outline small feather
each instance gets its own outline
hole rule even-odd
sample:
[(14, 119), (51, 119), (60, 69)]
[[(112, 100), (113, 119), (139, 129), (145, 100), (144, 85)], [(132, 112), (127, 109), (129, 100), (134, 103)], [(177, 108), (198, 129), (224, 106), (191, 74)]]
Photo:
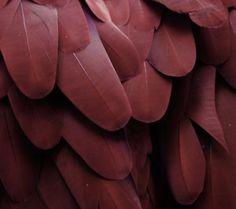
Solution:
[(231, 35), (230, 28), (228, 20), (222, 27), (216, 28), (200, 28), (196, 36), (197, 40), (198, 55), (202, 62), (206, 63), (207, 64), (218, 65), (223, 63), (230, 57), (231, 51)]
[(168, 106), (171, 93), (171, 80), (162, 76), (155, 71), (152, 66), (146, 62), (143, 65), (142, 72), (135, 77), (131, 79), (124, 84), (131, 106), (133, 114), (133, 117), (137, 120), (144, 122), (154, 122), (160, 120), (166, 112)]
[(126, 0), (104, 0), (104, 1), (106, 5), (109, 10), (109, 12), (111, 16), (112, 21), (118, 26), (125, 25), (128, 21), (130, 17), (130, 6), (128, 1)]
[[(219, 72), (230, 85), (234, 88), (236, 88), (236, 73), (235, 69), (236, 53), (236, 10), (232, 10), (230, 14), (230, 18), (231, 34), (232, 43), (231, 44), (232, 49), (231, 50), (231, 54), (229, 58), (223, 65), (218, 68)], [(224, 40), (225, 43), (228, 40)]]
[(2, 98), (6, 96), (8, 92), (8, 91), (13, 84), (13, 83), (9, 75), (5, 64), (3, 59), (2, 58), (0, 54), (0, 98)]
[(24, 94), (31, 98), (41, 98), (45, 96), (53, 89), (56, 77), (58, 35), (57, 14), (56, 9), (38, 5), (27, 1), (22, 1), (19, 6), (15, 14), (10, 27), (8, 27), (0, 44), (3, 56), (10, 74), (16, 84)]
[(172, 130), (165, 134), (162, 142), (164, 147), (162, 155), (166, 166), (169, 183), (174, 196), (176, 200), (180, 203), (185, 205), (194, 203), (202, 191), (204, 186), (205, 172), (205, 161), (203, 152), (197, 136), (192, 126), (191, 122), (187, 119), (183, 119), (178, 123), (171, 123), (164, 128)]
[(195, 43), (190, 23), (186, 17), (168, 12), (165, 17), (163, 21), (157, 32), (155, 33), (153, 42), (149, 57), (149, 61), (157, 70), (166, 75), (173, 76), (183, 76), (190, 72), (193, 68), (196, 60), (196, 52)]
[(77, 0), (71, 0), (63, 7), (58, 8), (58, 13), (59, 35), (59, 46), (62, 51), (67, 53), (75, 51), (84, 49), (89, 43), (90, 40), (89, 35), (88, 27), (86, 18), (79, 1)]
[(221, 145), (228, 151), (228, 146), (225, 139), (222, 127), (219, 120), (218, 115), (216, 111), (215, 100), (215, 85), (216, 69), (212, 66), (206, 66), (199, 69), (194, 73), (193, 78), (191, 82), (191, 89), (188, 107), (187, 112), (190, 118), (196, 123), (200, 126), (206, 131)]
[(31, 148), (22, 132), (19, 127), (17, 123), (11, 110), (8, 105), (1, 101), (0, 106), (0, 136), (1, 134), (0, 143), (0, 157), (1, 161), (0, 166), (0, 175), (1, 181), (8, 194), (10, 195), (11, 199), (18, 202), (28, 200), (34, 191), (36, 187), (39, 169), (39, 163), (36, 157), (32, 152)]
[(96, 25), (101, 39), (109, 57), (110, 58), (115, 69), (121, 80), (127, 80), (136, 75), (139, 73), (140, 62), (138, 53), (135, 47), (128, 37), (116, 26), (112, 23), (111, 22), (103, 23), (97, 22), (97, 24)]
[(85, 1), (90, 9), (97, 18), (104, 22), (111, 21), (111, 17), (108, 9), (104, 1), (102, 0), (85, 0)]
[(131, 109), (127, 97), (116, 73), (105, 51), (96, 31), (96, 29), (92, 22), (89, 21), (91, 42), (84, 50), (68, 54), (61, 53), (59, 63), (59, 72), (57, 84), (65, 95), (69, 98), (76, 107), (91, 120), (99, 126), (108, 130), (116, 130), (125, 126), (131, 115)]
[(117, 132), (111, 133), (103, 130), (99, 128), (86, 119), (82, 115), (68, 109), (64, 113), (64, 120), (63, 137), (70, 145), (83, 159), (88, 165), (92, 169), (100, 175), (106, 178), (111, 179), (123, 179), (128, 176), (131, 171), (132, 167), (132, 163), (131, 154), (127, 141), (124, 136), (123, 132)]
[(65, 147), (54, 155), (54, 160), (57, 167), (65, 180), (65, 181), (75, 198), (81, 209), (95, 209), (99, 208), (106, 209), (141, 209), (141, 205), (129, 179), (118, 181), (113, 181), (104, 179), (98, 176), (86, 167), (83, 163), (71, 150)]
[(79, 207), (76, 203), (72, 196), (63, 179), (60, 175), (55, 166), (51, 161), (49, 161), (44, 163), (38, 187), (38, 191), (40, 195), (40, 196), (47, 207), (49, 209), (79, 209)]
[(227, 11), (223, 4), (220, 0), (183, 0), (179, 1), (173, 0), (153, 0), (160, 3), (164, 5), (168, 8), (176, 12), (181, 13), (188, 13), (193, 22), (202, 27), (219, 27), (223, 25), (227, 20)]
[(62, 122), (62, 114), (61, 116), (59, 105), (55, 103), (53, 97), (49, 97), (42, 100), (31, 100), (26, 97), (22, 94), (19, 91), (16, 87), (12, 87), (9, 92), (8, 96), (9, 96), (10, 103), (16, 117), (22, 129), (26, 135), (31, 141), (34, 145), (42, 149), (48, 149), (54, 147), (59, 141), (61, 137), (62, 127), (63, 123)]

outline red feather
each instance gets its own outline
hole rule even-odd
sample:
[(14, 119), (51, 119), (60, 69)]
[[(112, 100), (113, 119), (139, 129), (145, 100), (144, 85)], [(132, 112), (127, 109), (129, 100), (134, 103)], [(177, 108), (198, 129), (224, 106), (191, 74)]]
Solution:
[(219, 27), (223, 25), (226, 22), (227, 18), (227, 11), (224, 6), (221, 0), (183, 0), (179, 1), (173, 0), (153, 0), (160, 3), (164, 5), (168, 8), (179, 13), (188, 13), (193, 22), (202, 27)]
[(93, 23), (89, 21), (91, 41), (90, 43), (83, 51), (67, 54), (61, 53), (59, 65), (58, 85), (62, 91), (73, 103), (76, 107), (95, 123), (101, 127), (108, 130), (116, 130), (122, 128), (128, 121), (131, 115), (131, 109), (123, 88), (107, 55), (99, 38)]
[(190, 118), (200, 126), (206, 131), (220, 144), (228, 151), (228, 146), (225, 139), (222, 127), (219, 120), (218, 115), (216, 111), (215, 100), (215, 83), (216, 69), (211, 66), (206, 66), (196, 70), (193, 76), (189, 101), (188, 108), (187, 112)]
[(11, 23), (11, 27), (8, 27), (0, 44), (2, 53), (10, 74), (17, 85), (26, 96), (33, 98), (41, 98), (48, 94), (54, 87), (56, 77), (58, 36), (57, 26), (57, 13), (55, 9), (35, 4), (28, 1), (22, 1), (17, 10)]
[(205, 170), (205, 161), (203, 152), (197, 136), (192, 126), (191, 122), (187, 119), (181, 119), (178, 124), (172, 121), (169, 125), (165, 126), (165, 130), (172, 130), (165, 134), (161, 142), (164, 148), (162, 153), (165, 164), (167, 171), (168, 180), (174, 196), (177, 201), (182, 204), (192, 204), (198, 197), (202, 191), (204, 186)]
[(79, 207), (76, 203), (72, 196), (63, 179), (59, 174), (56, 168), (52, 163), (50, 160), (49, 162), (45, 162), (42, 171), (39, 184), (38, 189), (40, 196), (47, 207), (49, 209), (79, 209)]
[(34, 191), (37, 183), (39, 163), (36, 157), (32, 152), (32, 147), (30, 147), (19, 127), (9, 106), (2, 101), (0, 104), (0, 136), (1, 134), (0, 143), (0, 157), (1, 161), (0, 166), (0, 175), (1, 181), (4, 187), (10, 196), (12, 200), (17, 201), (27, 201)]
[(70, 0), (32, 0), (35, 2), (39, 4), (45, 5), (47, 6), (51, 5), (49, 6), (62, 7), (67, 4)]
[(145, 62), (141, 73), (135, 77), (131, 79), (124, 84), (131, 106), (133, 114), (133, 117), (137, 120), (145, 122), (154, 122), (162, 118), (166, 111), (168, 106), (171, 93), (171, 81), (167, 78), (166, 78), (159, 74), (154, 70), (152, 66), (146, 62)]
[(77, 0), (71, 0), (63, 7), (58, 8), (59, 40), (59, 44), (60, 48), (62, 51), (67, 53), (75, 51), (84, 49), (88, 45), (90, 41), (88, 27), (86, 18), (79, 1)]
[(152, 46), (149, 57), (150, 62), (156, 69), (164, 74), (171, 76), (183, 76), (190, 72), (193, 68), (196, 60), (196, 52), (195, 43), (190, 23), (186, 17), (172, 13), (167, 13), (165, 16), (163, 21), (157, 32), (155, 34)]
[(204, 63), (209, 64), (218, 65), (223, 63), (230, 57), (231, 51), (231, 35), (230, 28), (228, 20), (222, 27), (216, 28), (200, 28), (196, 36), (197, 40), (198, 52), (198, 54), (200, 58)]
[(54, 147), (59, 141), (61, 137), (62, 127), (63, 123), (62, 122), (62, 115), (61, 111), (60, 106), (55, 104), (53, 96), (42, 100), (31, 100), (26, 97), (17, 90), (16, 86), (10, 89), (9, 94), (8, 94), (11, 106), (18, 121), (22, 129), (26, 135), (31, 141), (34, 145), (42, 149), (48, 149)]
[(7, 71), (7, 69), (5, 65), (4, 61), (1, 56), (0, 54), (0, 98), (2, 98), (6, 96), (8, 92), (8, 91), (13, 84), (13, 83)]
[(111, 133), (103, 130), (97, 127), (81, 115), (75, 112), (76, 111), (66, 110), (64, 114), (64, 121), (63, 136), (65, 139), (71, 146), (83, 159), (87, 163), (89, 167), (102, 176), (109, 179), (123, 179), (128, 176), (132, 168), (132, 162), (130, 150), (127, 142), (122, 132), (117, 132)]
[(128, 21), (130, 17), (130, 8), (129, 1), (125, 0), (104, 0), (111, 16), (112, 21), (118, 26), (125, 25)]
[[(236, 73), (235, 69), (236, 51), (236, 10), (232, 10), (230, 14), (230, 18), (231, 34), (232, 41), (231, 45), (232, 47), (231, 54), (229, 58), (223, 65), (219, 67), (219, 71), (220, 73), (229, 84), (234, 88), (236, 88)], [(224, 40), (224, 42), (226, 41), (228, 40)]]
[(122, 81), (127, 80), (134, 76), (138, 74), (140, 65), (140, 62), (138, 53), (135, 47), (128, 37), (115, 25), (111, 22), (104, 23), (98, 22), (97, 23), (97, 28), (101, 39), (106, 50), (119, 77)]
[(81, 209), (95, 209), (99, 208), (106, 209), (141, 209), (140, 203), (138, 198), (135, 192), (132, 187), (131, 183), (129, 179), (118, 181), (112, 181), (104, 179), (98, 176), (89, 170), (83, 162), (72, 153), (71, 150), (65, 147), (55, 154), (54, 159), (59, 170), (62, 175), (75, 198)]
[(111, 17), (108, 9), (104, 1), (102, 0), (85, 0), (88, 6), (95, 16), (99, 19), (104, 22), (111, 21)]

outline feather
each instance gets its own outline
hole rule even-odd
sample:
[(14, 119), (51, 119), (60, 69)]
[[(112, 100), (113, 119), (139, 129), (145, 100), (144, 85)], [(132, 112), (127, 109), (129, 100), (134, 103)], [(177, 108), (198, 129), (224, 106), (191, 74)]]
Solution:
[(37, 181), (39, 169), (38, 170), (39, 164), (36, 157), (32, 152), (32, 149), (29, 145), (19, 127), (9, 106), (2, 101), (1, 100), (0, 107), (0, 136), (1, 134), (0, 143), (0, 157), (1, 161), (0, 166), (0, 175), (1, 181), (8, 194), (9, 194), (12, 200), (17, 201), (26, 201), (31, 196), (35, 189)]
[(4, 7), (5, 7), (9, 0), (1, 0), (0, 3), (0, 9)]
[(57, 59), (58, 32), (57, 29), (57, 13), (55, 9), (35, 4), (28, 1), (22, 1), (19, 6), (15, 14), (10, 27), (8, 27), (0, 44), (2, 53), (9, 72), (16, 84), (25, 95), (31, 98), (41, 98), (45, 96), (53, 89), (56, 77)]
[(203, 189), (204, 184), (205, 172), (205, 161), (203, 152), (197, 136), (192, 126), (191, 122), (187, 119), (183, 118), (177, 123), (170, 122), (166, 127), (165, 125), (166, 130), (172, 130), (165, 133), (162, 142), (162, 151), (163, 159), (165, 163), (167, 174), (170, 186), (174, 196), (177, 201), (182, 204), (192, 204), (196, 200)]
[(84, 49), (89, 43), (90, 41), (88, 28), (87, 21), (79, 1), (77, 0), (71, 0), (63, 7), (58, 8), (58, 13), (59, 35), (59, 46), (62, 51), (67, 53), (75, 51)]
[(153, 0), (160, 3), (164, 5), (168, 8), (176, 12), (181, 13), (188, 13), (193, 22), (202, 27), (219, 27), (223, 25), (226, 22), (227, 18), (227, 11), (224, 6), (221, 0), (184, 0), (180, 1), (172, 0)]
[(100, 20), (104, 22), (111, 21), (111, 17), (108, 9), (104, 1), (102, 0), (85, 0), (85, 1), (90, 9), (96, 17)]
[(48, 149), (54, 147), (59, 141), (61, 137), (62, 127), (63, 123), (62, 122), (62, 116), (61, 111), (59, 107), (53, 100), (57, 98), (52, 97), (52, 96), (42, 100), (31, 100), (26, 97), (18, 91), (17, 87), (12, 87), (9, 92), (8, 96), (9, 96), (10, 103), (17, 120), (18, 120), (19, 124), (26, 135), (31, 141), (34, 145), (42, 149)]
[(130, 183), (129, 179), (118, 181), (112, 181), (104, 179), (98, 176), (86, 167), (83, 163), (71, 150), (66, 147), (62, 149), (54, 155), (54, 160), (57, 166), (65, 181), (75, 198), (81, 209), (95, 209), (99, 208), (104, 209), (141, 209), (140, 203), (138, 198)]
[(191, 89), (188, 107), (187, 109), (187, 113), (191, 119), (206, 131), (222, 146), (228, 151), (228, 146), (225, 139), (222, 127), (219, 120), (218, 115), (216, 111), (215, 100), (215, 83), (216, 69), (212, 66), (207, 66), (200, 68), (194, 73), (193, 78), (191, 82)]
[(142, 72), (135, 77), (131, 79), (124, 84), (131, 106), (133, 114), (133, 117), (137, 120), (144, 122), (154, 122), (160, 120), (166, 112), (168, 106), (171, 93), (171, 80), (168, 79), (159, 74), (154, 70), (152, 66), (146, 62), (143, 65)]
[(200, 28), (196, 36), (197, 40), (198, 55), (202, 62), (209, 64), (218, 65), (223, 63), (230, 57), (231, 51), (231, 34), (229, 24), (229, 22), (226, 22), (222, 27), (216, 28)]
[(139, 54), (141, 62), (145, 61), (148, 56), (152, 43), (154, 34), (154, 28), (158, 28), (160, 24), (161, 21), (162, 9), (158, 6), (154, 13), (154, 11), (151, 7), (142, 1), (136, 1), (130, 0), (131, 9), (130, 13), (130, 18), (129, 22), (125, 26), (121, 27), (121, 29), (129, 38), (134, 44)]
[(38, 189), (40, 196), (47, 207), (49, 209), (79, 209), (79, 206), (77, 205), (65, 183), (62, 178), (59, 174), (54, 164), (50, 161), (46, 162), (45, 160), (41, 175), (38, 187)]
[(146, 1), (140, 0), (128, 0), (130, 1), (131, 13), (129, 23), (135, 30), (140, 31), (151, 31), (159, 26), (161, 21), (162, 7), (159, 6), (161, 5), (156, 6), (148, 4)]
[(223, 4), (227, 7), (229, 8), (234, 7), (235, 9), (236, 5), (236, 0), (222, 0)]
[(116, 130), (122, 128), (128, 121), (131, 115), (131, 109), (123, 88), (99, 38), (95, 27), (91, 21), (89, 21), (91, 42), (83, 51), (67, 54), (61, 53), (59, 61), (59, 72), (57, 84), (62, 91), (82, 113), (99, 126), (108, 130)]
[(150, 160), (150, 156), (149, 156), (152, 152), (152, 147), (151, 136), (148, 124), (143, 123), (133, 120), (128, 123), (125, 129), (126, 136), (128, 140), (132, 153), (133, 159), (133, 168), (131, 174), (132, 177), (135, 184), (136, 190), (139, 196), (143, 195), (147, 192), (147, 188), (149, 183), (151, 170)]
[(149, 61), (157, 70), (166, 75), (173, 76), (183, 76), (190, 72), (193, 68), (196, 60), (196, 52), (195, 43), (190, 23), (186, 17), (168, 12), (165, 17), (163, 21), (157, 32), (155, 33), (153, 42), (149, 57)]
[(65, 110), (64, 117), (64, 121), (63, 136), (70, 145), (81, 157), (87, 163), (89, 167), (102, 176), (109, 179), (123, 179), (128, 176), (132, 168), (132, 162), (130, 150), (127, 142), (122, 132), (117, 132), (111, 133), (103, 130), (99, 128), (82, 116), (82, 115), (70, 110)]
[(0, 54), (0, 98), (2, 98), (6, 96), (8, 92), (8, 91), (13, 84), (13, 83), (9, 75), (3, 59), (2, 58)]
[(0, 7), (0, 26), (1, 24), (0, 31), (0, 51), (1, 49), (1, 40), (5, 32), (9, 27), (11, 24), (13, 20), (18, 7), (19, 7), (20, 1), (21, 0), (12, 0), (3, 8)]
[(119, 77), (122, 81), (127, 80), (136, 75), (140, 72), (140, 62), (138, 53), (134, 45), (133, 44), (125, 34), (116, 26), (111, 22), (102, 23), (97, 21), (96, 24), (100, 37), (114, 67)]
[(33, 0), (35, 3), (48, 6), (62, 7), (67, 4), (70, 0)]
[(27, 201), (19, 203), (13, 203), (9, 201), (8, 200), (11, 209), (48, 209), (50, 208), (46, 208), (46, 207), (37, 193), (35, 192), (31, 198)]
[(129, 2), (126, 0), (104, 0), (105, 3), (108, 9), (111, 16), (112, 21), (118, 26), (125, 25), (128, 21), (130, 17), (130, 11)]
[[(231, 44), (232, 48), (231, 50), (231, 54), (229, 58), (223, 65), (218, 68), (219, 72), (230, 85), (234, 88), (236, 88), (236, 76), (235, 69), (236, 51), (236, 10), (232, 10), (230, 13), (230, 17), (231, 35), (232, 42)], [(224, 40), (224, 42), (226, 41), (228, 40)]]

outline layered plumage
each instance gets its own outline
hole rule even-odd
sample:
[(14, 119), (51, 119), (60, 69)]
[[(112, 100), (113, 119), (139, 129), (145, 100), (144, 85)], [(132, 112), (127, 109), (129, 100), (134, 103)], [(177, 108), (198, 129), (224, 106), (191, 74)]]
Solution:
[(157, 209), (161, 208), (226, 209), (236, 207), (235, 178), (236, 171), (235, 142), (235, 133), (236, 76), (234, 66), (236, 58), (236, 1), (230, 0), (95, 0), (0, 0), (0, 203), (0, 209)]

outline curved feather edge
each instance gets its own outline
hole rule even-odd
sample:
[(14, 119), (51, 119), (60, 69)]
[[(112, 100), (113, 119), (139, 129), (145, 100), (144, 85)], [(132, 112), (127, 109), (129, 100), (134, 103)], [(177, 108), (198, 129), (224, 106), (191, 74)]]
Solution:
[(186, 111), (190, 118), (201, 127), (206, 131), (226, 150), (228, 150), (228, 146), (224, 136), (223, 130), (216, 111), (215, 100), (215, 87), (216, 71), (215, 67), (211, 66), (205, 66), (196, 70), (193, 76), (189, 101), (188, 107)]
[(102, 23), (97, 21), (96, 24), (98, 31), (100, 37), (102, 41), (108, 55), (121, 81), (124, 81), (129, 79), (133, 77), (139, 73), (141, 64), (139, 55), (134, 45), (126, 35), (115, 25), (111, 22)]
[[(91, 41), (89, 45), (84, 50), (68, 54), (60, 53), (59, 62), (59, 69), (57, 83), (59, 87), (62, 91), (82, 113), (99, 126), (107, 130), (113, 131), (124, 127), (131, 115), (131, 110), (128, 99), (116, 73), (99, 38), (95, 27), (91, 19), (88, 19)], [(86, 95), (84, 92), (86, 89)]]
[(186, 118), (182, 118), (178, 123), (170, 123), (164, 127), (171, 131), (171, 133), (165, 133), (165, 140), (163, 137), (162, 141), (164, 149), (162, 147), (162, 153), (163, 159), (166, 165), (167, 175), (171, 189), (176, 200), (180, 203), (184, 205), (188, 205), (193, 203), (198, 198), (202, 191), (204, 186), (205, 172), (205, 160), (203, 152), (199, 141), (190, 121)]
[(65, 181), (81, 209), (95, 209), (99, 208), (108, 209), (142, 209), (138, 198), (129, 179), (122, 180), (118, 181), (111, 181), (101, 178), (95, 174), (90, 170), (87, 167), (71, 150), (65, 147), (60, 150), (54, 156), (54, 160), (56, 165), (63, 177)]
[(63, 179), (60, 175), (58, 171), (55, 166), (51, 160), (47, 161), (47, 163), (45, 159), (41, 173), (40, 180), (38, 186), (38, 192), (41, 198), (47, 207), (49, 209), (66, 209), (64, 208), (73, 209), (79, 209), (79, 207), (73, 197), (66, 185)]
[(163, 19), (163, 21), (159, 28), (155, 33), (154, 38), (148, 59), (149, 63), (154, 66), (157, 70), (166, 75), (179, 77), (187, 74), (192, 71), (196, 61), (196, 49), (195, 42), (190, 23), (186, 17), (176, 14), (168, 12)]
[(8, 93), (9, 100), (14, 113), (18, 122), (25, 134), (35, 146), (41, 149), (48, 149), (52, 148), (57, 144), (58, 144), (62, 135), (63, 120), (63, 116), (61, 112), (60, 105), (56, 104), (54, 100), (58, 99), (50, 96), (41, 100), (31, 100), (26, 97), (14, 86), (13, 86)]
[(87, 21), (85, 15), (81, 6), (80, 1), (76, 0), (70, 0), (65, 6), (61, 7), (58, 8), (58, 13), (59, 35), (59, 46), (62, 51), (66, 53), (72, 52), (86, 48), (90, 41), (89, 32)]
[(56, 78), (58, 41), (58, 33), (57, 14), (56, 9), (35, 4), (28, 1), (21, 1), (15, 13), (11, 23), (11, 27), (7, 27), (0, 45), (3, 56), (9, 72), (16, 84), (25, 95), (31, 98), (42, 98), (51, 92), (54, 86)]
[[(236, 11), (235, 9), (230, 12), (230, 17), (231, 35), (232, 42), (231, 45), (232, 49), (231, 50), (231, 54), (228, 60), (222, 65), (217, 68), (219, 73), (221, 74), (223, 78), (227, 81), (229, 85), (236, 89), (236, 76), (235, 69), (236, 51)], [(228, 40), (224, 40), (224, 42), (226, 41)]]
[(112, 132), (105, 131), (96, 126), (89, 121), (83, 116), (79, 113), (68, 108), (64, 110), (64, 118), (63, 137), (68, 143), (76, 152), (87, 164), (90, 168), (105, 178), (110, 179), (116, 180), (123, 179), (128, 176), (131, 171), (132, 167), (132, 158), (130, 149), (122, 131), (116, 132)]
[(215, 28), (218, 27), (222, 26), (227, 20), (227, 15), (228, 17), (227, 11), (223, 4), (220, 0), (191, 0), (193, 1), (188, 0), (184, 0), (180, 2), (178, 0), (178, 2), (174, 0), (153, 0), (164, 5), (171, 10), (172, 10), (179, 13), (188, 13), (193, 22), (194, 22), (201, 27)]
[(124, 83), (124, 86), (130, 102), (132, 110), (133, 117), (137, 120), (144, 122), (154, 122), (160, 120), (164, 115), (168, 107), (171, 94), (171, 89), (172, 85), (171, 80), (161, 75), (157, 72), (153, 68), (149, 63), (145, 62), (143, 66), (142, 72), (135, 77), (131, 79)]
[(23, 134), (19, 127), (9, 106), (6, 102), (0, 101), (0, 132), (1, 136), (0, 141), (0, 157), (1, 161), (0, 166), (0, 176), (2, 184), (13, 201), (19, 202), (28, 200), (34, 192), (36, 188), (39, 172), (39, 168), (40, 164), (38, 161), (37, 156), (33, 153), (32, 148)]

